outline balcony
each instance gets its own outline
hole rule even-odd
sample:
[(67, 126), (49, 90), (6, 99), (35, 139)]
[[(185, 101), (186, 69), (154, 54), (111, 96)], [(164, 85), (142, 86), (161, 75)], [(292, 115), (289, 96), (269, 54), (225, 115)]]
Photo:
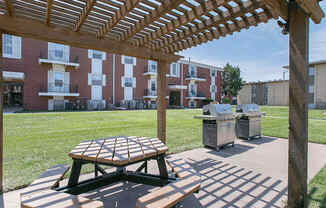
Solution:
[(185, 80), (192, 81), (196, 81), (203, 82), (207, 80), (203, 77), (205, 76), (203, 76), (199, 74), (200, 75), (196, 74), (198, 75), (192, 73), (188, 73), (186, 76), (186, 79)]
[(144, 92), (144, 94), (143, 98), (152, 99), (157, 99), (157, 91), (154, 91), (149, 89), (145, 89)]
[(74, 62), (70, 62), (69, 58), (69, 54), (62, 50), (51, 50), (49, 51), (48, 52), (48, 58), (43, 58), (43, 55), (41, 54), (39, 59), (39, 63), (42, 64), (59, 64), (72, 67), (77, 68), (80, 66), (78, 58), (78, 56), (75, 57)]
[(153, 68), (146, 66), (144, 70), (144, 71), (143, 75), (148, 76), (156, 76), (157, 74), (157, 69), (155, 68)]
[(48, 85), (47, 86), (43, 85), (40, 88), (39, 96), (64, 96), (77, 97), (79, 96), (78, 89), (78, 85), (65, 84), (59, 83), (48, 83)]
[(186, 99), (197, 100), (202, 100), (206, 99), (206, 98), (205, 94), (201, 92), (197, 93), (192, 91), (191, 93), (190, 91), (186, 97)]

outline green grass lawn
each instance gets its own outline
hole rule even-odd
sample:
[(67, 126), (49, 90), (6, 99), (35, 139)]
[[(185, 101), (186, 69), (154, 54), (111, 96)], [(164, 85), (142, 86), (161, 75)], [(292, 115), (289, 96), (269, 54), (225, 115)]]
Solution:
[[(41, 113), (32, 113), (12, 114), (4, 116), (4, 168), (5, 190), (11, 190), (28, 184), (41, 174), (44, 170), (51, 166), (58, 164), (70, 164), (71, 160), (67, 155), (73, 147), (81, 141), (86, 140), (121, 135), (128, 135), (156, 137), (156, 111), (147, 111), (125, 111), (103, 112)], [(202, 133), (201, 120), (192, 119), (194, 115), (201, 114), (201, 110), (167, 110), (167, 143), (170, 152), (178, 152), (202, 146), (201, 137)], [(266, 112), (267, 116), (262, 119), (262, 133), (267, 136), (271, 136), (287, 138), (288, 134), (288, 107), (261, 107), (261, 111)], [(309, 111), (309, 141), (319, 143), (326, 144), (326, 115), (322, 115), (326, 111), (316, 110)], [(326, 200), (321, 197), (326, 191), (326, 166), (312, 182), (312, 187), (317, 186), (312, 197), (317, 204), (319, 200), (326, 205)]]

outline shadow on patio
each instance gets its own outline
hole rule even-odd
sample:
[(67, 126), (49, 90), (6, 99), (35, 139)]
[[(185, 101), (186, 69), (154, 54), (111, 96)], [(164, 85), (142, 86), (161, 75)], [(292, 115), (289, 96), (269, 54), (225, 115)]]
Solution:
[[(205, 207), (215, 207), (232, 208), (237, 207), (241, 208), (250, 207), (257, 207), (261, 208), (265, 207), (282, 208), (287, 195), (287, 186), (281, 180), (277, 180), (254, 171), (245, 169), (222, 161), (218, 161), (211, 159), (199, 160), (195, 160), (187, 158), (187, 160), (191, 165), (195, 169), (201, 174), (201, 188), (199, 193), (192, 195), (184, 200), (181, 205), (184, 207), (198, 208)], [(82, 195), (89, 198), (103, 201), (106, 207), (135, 207), (136, 199), (156, 189), (152, 187), (132, 183), (122, 182), (94, 191)]]

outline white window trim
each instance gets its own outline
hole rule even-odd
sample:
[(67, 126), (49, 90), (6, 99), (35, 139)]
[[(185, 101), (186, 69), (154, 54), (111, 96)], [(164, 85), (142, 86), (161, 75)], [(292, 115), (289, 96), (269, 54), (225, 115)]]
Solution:
[(197, 76), (197, 70), (198, 72), (197, 66), (193, 64), (189, 64), (188, 70), (188, 74), (190, 75), (192, 70), (191, 70), (193, 67), (194, 71), (195, 76)]
[[(180, 77), (180, 64), (178, 63), (172, 63), (170, 66), (170, 77), (178, 77), (176, 78)], [(174, 64), (176, 67), (176, 74), (173, 73), (173, 68)]]
[[(21, 57), (22, 40), (21, 37), (15, 36), (14, 35), (2, 34), (2, 51), (3, 51), (2, 55), (4, 58), (21, 59), (22, 55)], [(12, 54), (7, 54), (4, 49), (6, 44), (5, 41), (7, 35), (8, 38), (8, 36), (12, 37), (12, 45), (11, 43), (12, 50)]]
[[(94, 53), (97, 53), (102, 55), (102, 57), (103, 58), (99, 59), (105, 61), (106, 59), (106, 52), (99, 51), (97, 50), (93, 50), (89, 49), (88, 52), (88, 58), (93, 59), (93, 58)], [(94, 59), (98, 59), (96, 58), (94, 58)]]
[(133, 64), (131, 64), (135, 66), (136, 64), (136, 58), (134, 57), (126, 56), (122, 55), (121, 58), (121, 63), (123, 64), (127, 64), (125, 62), (125, 58), (132, 58), (133, 60)]
[(309, 93), (314, 93), (314, 85), (309, 85)]
[(158, 69), (157, 62), (156, 61), (148, 60), (148, 72), (154, 72), (152, 70), (152, 66), (155, 66), (155, 72), (153, 73), (157, 73), (157, 67)]
[[(70, 47), (67, 45), (60, 44), (56, 43), (48, 42), (48, 59), (51, 60), (55, 60), (60, 61), (69, 62), (70, 58)], [(61, 61), (60, 58), (56, 59), (52, 59), (51, 51), (53, 51), (57, 48), (61, 48), (63, 51), (63, 56)]]

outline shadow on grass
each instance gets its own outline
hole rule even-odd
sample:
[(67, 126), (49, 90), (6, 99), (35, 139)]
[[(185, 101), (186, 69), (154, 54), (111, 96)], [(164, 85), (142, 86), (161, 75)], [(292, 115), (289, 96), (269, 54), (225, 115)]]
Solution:
[(308, 194), (308, 207), (313, 207), (311, 208), (317, 207), (322, 208), (326, 208), (326, 195), (324, 195), (321, 199), (319, 198), (315, 198), (314, 195), (317, 191), (318, 193), (318, 188), (314, 187), (312, 187)]

